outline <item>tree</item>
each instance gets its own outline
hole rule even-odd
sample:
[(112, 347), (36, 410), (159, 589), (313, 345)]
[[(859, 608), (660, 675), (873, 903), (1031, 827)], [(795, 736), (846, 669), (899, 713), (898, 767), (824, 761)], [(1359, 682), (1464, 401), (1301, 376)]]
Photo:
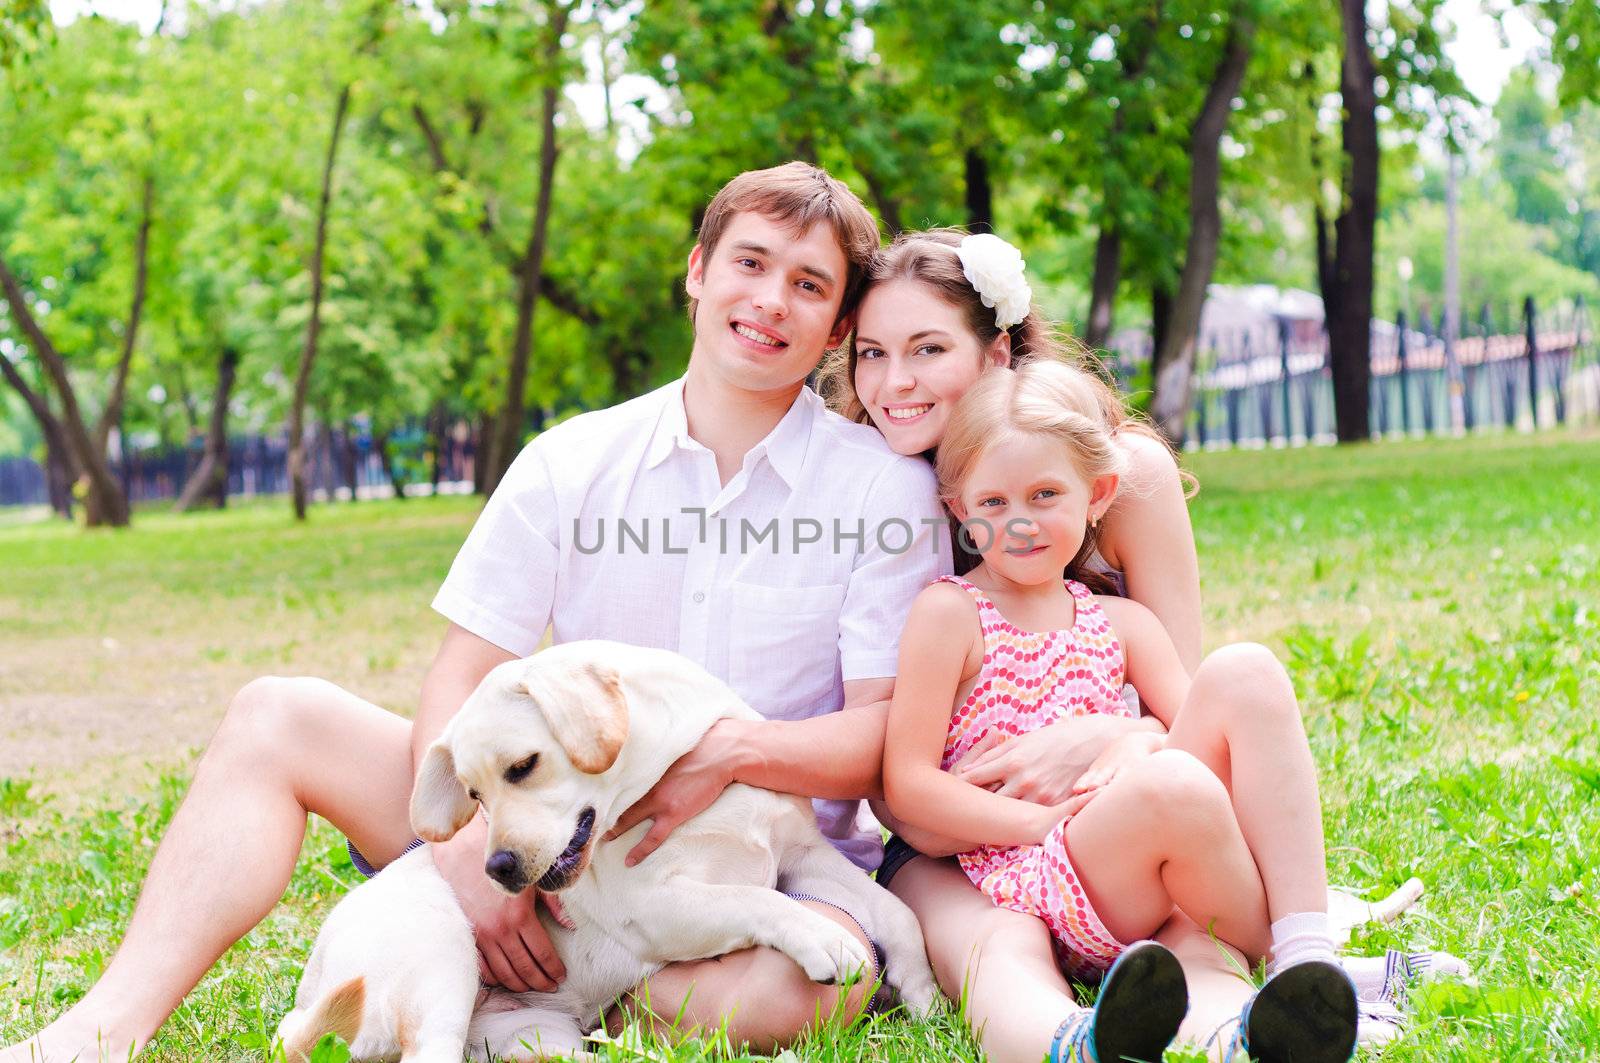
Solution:
[(1184, 264), (1163, 335), (1154, 355), (1152, 413), (1156, 423), (1169, 439), (1181, 440), (1185, 433), (1185, 421), (1189, 410), (1195, 344), (1201, 313), (1216, 262), (1222, 225), (1218, 205), (1220, 178), (1220, 143), (1248, 64), (1255, 31), (1254, 17), (1240, 4), (1232, 12), (1221, 51), (1190, 137), (1189, 232)]
[[(0, 137), (11, 146), (0, 164), (15, 181), (0, 186), (0, 292), (9, 308), (12, 326), (29, 358), (37, 361), (57, 398), (60, 433), (86, 483), (85, 512), (89, 526), (124, 526), (129, 520), (128, 503), (107, 462), (106, 445), (120, 413), (145, 302), (157, 161), (156, 132), (135, 72), (160, 67), (130, 30), (90, 18), (73, 26), (60, 47), (36, 52), (26, 71), (26, 80), (0, 103)], [(110, 365), (111, 386), (95, 422), (73, 380), (68, 358), (83, 362), (102, 355), (114, 345), (117, 352)], [(66, 184), (36, 180), (61, 170), (76, 179)], [(18, 70), (7, 75), (17, 85)]]
[(1376, 71), (1367, 37), (1366, 11), (1362, 0), (1340, 0), (1344, 44), (1340, 83), (1343, 105), (1342, 136), (1343, 152), (1341, 209), (1332, 221), (1332, 238), (1320, 202), (1317, 207), (1317, 255), (1329, 342), (1337, 436), (1341, 443), (1369, 439), (1370, 342), (1375, 236), (1379, 190), (1379, 150), (1377, 120)]
[[(288, 470), (291, 483), (291, 497), (296, 520), (306, 519), (308, 493), (305, 472), (305, 448), (304, 413), (321, 334), (325, 252), (335, 165), (354, 86), (355, 69), (352, 69), (341, 85), (336, 96), (322, 172), (315, 232), (309, 267), (310, 289), (309, 310), (304, 343), (296, 374), (288, 421)], [(386, 5), (379, 0), (369, 0), (355, 11), (357, 44), (350, 59), (358, 66), (375, 52), (388, 29)]]
[(541, 134), (536, 201), (531, 226), (518, 271), (517, 321), (507, 375), (506, 398), (489, 452), (485, 494), (491, 494), (516, 456), (522, 442), (528, 362), (532, 352), (534, 316), (545, 282), (544, 266), (558, 151), (556, 117), (560, 102), (562, 41), (572, 10), (567, 4), (553, 0), (543, 6), (543, 25), (538, 48), (541, 62), (540, 93)]

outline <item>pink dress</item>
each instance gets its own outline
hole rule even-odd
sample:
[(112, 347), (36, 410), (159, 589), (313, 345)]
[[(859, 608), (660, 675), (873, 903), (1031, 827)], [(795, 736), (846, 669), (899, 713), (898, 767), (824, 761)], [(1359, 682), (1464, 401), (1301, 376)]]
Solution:
[[(984, 641), (983, 666), (969, 695), (953, 714), (941, 766), (946, 771), (993, 729), (1012, 736), (1030, 732), (1065, 717), (1093, 714), (1135, 715), (1122, 697), (1124, 678), (1123, 651), (1106, 616), (1085, 585), (1068, 579), (1065, 585), (1075, 599), (1075, 623), (1070, 629), (1031, 633), (1010, 624), (981, 590), (963, 577), (945, 576), (940, 579), (964, 588), (976, 602)], [(1108, 931), (1090, 903), (1069, 858), (1064, 824), (1058, 824), (1042, 844), (1006, 847), (984, 846), (958, 856), (970, 880), (1001, 907), (1039, 917), (1051, 928), (1062, 964), (1080, 978), (1106, 970), (1126, 946)]]

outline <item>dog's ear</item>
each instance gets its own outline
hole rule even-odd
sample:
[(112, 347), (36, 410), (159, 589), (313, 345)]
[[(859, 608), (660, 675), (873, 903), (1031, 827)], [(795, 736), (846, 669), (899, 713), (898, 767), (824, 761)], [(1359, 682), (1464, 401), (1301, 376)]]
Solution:
[(533, 662), (525, 675), (524, 687), (539, 706), (551, 731), (574, 766), (586, 774), (599, 774), (609, 770), (616, 760), (629, 732), (628, 705), (617, 672), (604, 666), (591, 663), (556, 673)]
[(410, 805), (411, 824), (418, 837), (430, 842), (446, 842), (468, 823), (478, 807), (456, 775), (453, 752), (447, 736), (443, 736), (429, 747), (418, 770)]

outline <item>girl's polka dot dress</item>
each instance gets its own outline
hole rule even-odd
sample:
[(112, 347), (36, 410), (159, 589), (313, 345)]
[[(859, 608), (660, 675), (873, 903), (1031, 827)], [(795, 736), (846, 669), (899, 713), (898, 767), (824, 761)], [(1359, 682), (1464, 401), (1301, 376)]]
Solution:
[[(953, 713), (941, 767), (947, 771), (993, 729), (1012, 736), (1031, 732), (1064, 717), (1094, 714), (1135, 715), (1122, 697), (1124, 666), (1122, 649), (1102, 609), (1085, 586), (1069, 579), (1065, 584), (1075, 600), (1075, 623), (1070, 629), (1034, 633), (1023, 631), (1008, 622), (980, 589), (961, 577), (945, 576), (940, 579), (966, 589), (977, 605), (984, 641), (983, 667), (968, 697)], [(1063, 965), (1076, 977), (1092, 976), (1107, 969), (1126, 946), (1112, 936), (1093, 909), (1067, 855), (1063, 822), (1039, 845), (1003, 847), (983, 846), (958, 857), (968, 877), (1000, 906), (1040, 918), (1050, 927)]]

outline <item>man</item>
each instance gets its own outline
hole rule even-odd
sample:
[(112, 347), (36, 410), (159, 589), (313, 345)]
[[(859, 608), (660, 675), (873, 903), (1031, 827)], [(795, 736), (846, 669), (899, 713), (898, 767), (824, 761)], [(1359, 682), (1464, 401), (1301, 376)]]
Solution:
[[(556, 641), (600, 637), (678, 650), (722, 677), (766, 717), (765, 722), (722, 721), (622, 821), (654, 820), (630, 859), (645, 859), (673, 828), (709, 805), (733, 780), (814, 797), (822, 830), (865, 869), (878, 861), (877, 836), (856, 826), (858, 800), (879, 795), (882, 743), (902, 620), (916, 592), (950, 564), (932, 474), (925, 462), (894, 456), (874, 431), (829, 414), (803, 383), (825, 349), (847, 337), (856, 292), (879, 235), (871, 216), (847, 188), (813, 166), (794, 164), (739, 175), (712, 200), (687, 267), (695, 339), (685, 378), (644, 397), (558, 425), (525, 448), (477, 522), (433, 605), (452, 623), (426, 676), (414, 725), (319, 679), (257, 679), (235, 697), (156, 856), (125, 939), (101, 980), (78, 1004), (30, 1041), (0, 1052), (0, 1063), (125, 1056), (146, 1042), (221, 953), (271, 911), (290, 878), (310, 811), (330, 819), (375, 866), (393, 860), (413, 842), (407, 811), (415, 763), (491, 667), (534, 651), (549, 625)], [(713, 1027), (730, 1018), (733, 1034), (764, 1048), (787, 1042), (822, 1013), (856, 1013), (862, 999), (812, 984), (786, 956), (756, 948), (726, 958), (667, 967), (640, 994), (658, 1013)], [(509, 899), (485, 876), (482, 819), (433, 852), (476, 930), (483, 980), (517, 990), (551, 989), (565, 974), (534, 914), (534, 891)], [(869, 929), (825, 901), (807, 903), (867, 940)]]

